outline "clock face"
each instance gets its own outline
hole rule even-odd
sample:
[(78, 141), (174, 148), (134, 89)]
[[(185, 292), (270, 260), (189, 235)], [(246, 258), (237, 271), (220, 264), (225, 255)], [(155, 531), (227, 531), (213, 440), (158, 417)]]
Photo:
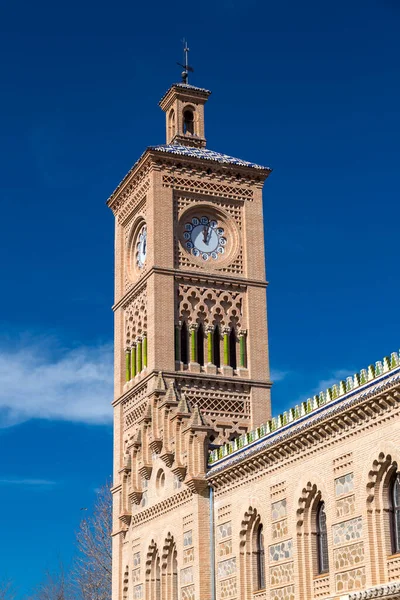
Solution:
[(137, 237), (136, 250), (136, 259), (137, 265), (140, 269), (143, 268), (145, 262), (147, 251), (147, 226), (144, 224), (142, 228), (141, 228)]
[(216, 219), (210, 219), (204, 215), (200, 217), (193, 217), (190, 221), (185, 223), (183, 236), (186, 249), (195, 257), (201, 257), (204, 261), (208, 261), (209, 259), (216, 260), (224, 254), (227, 241), (224, 231)]

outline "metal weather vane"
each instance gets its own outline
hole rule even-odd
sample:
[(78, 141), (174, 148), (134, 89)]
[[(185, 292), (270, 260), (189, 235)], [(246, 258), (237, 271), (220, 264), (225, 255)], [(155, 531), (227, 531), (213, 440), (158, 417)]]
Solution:
[(189, 48), (186, 40), (184, 39), (181, 41), (183, 42), (184, 58), (184, 64), (178, 62), (176, 63), (184, 69), (181, 75), (182, 77), (182, 82), (186, 84), (188, 83), (188, 78), (189, 72), (193, 74), (194, 70), (188, 63), (188, 57), (190, 49)]

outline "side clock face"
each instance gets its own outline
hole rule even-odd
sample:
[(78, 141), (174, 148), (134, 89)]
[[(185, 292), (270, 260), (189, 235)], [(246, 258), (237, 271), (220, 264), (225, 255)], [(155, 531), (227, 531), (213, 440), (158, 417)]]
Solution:
[(146, 259), (147, 249), (147, 226), (143, 225), (139, 232), (137, 237), (136, 250), (136, 262), (139, 269), (143, 268)]
[(193, 256), (200, 257), (205, 261), (211, 259), (216, 260), (225, 253), (225, 248), (227, 241), (224, 231), (216, 219), (210, 219), (204, 215), (200, 217), (193, 217), (190, 222), (186, 222), (184, 226), (184, 231), (183, 235), (185, 247), (190, 251)]

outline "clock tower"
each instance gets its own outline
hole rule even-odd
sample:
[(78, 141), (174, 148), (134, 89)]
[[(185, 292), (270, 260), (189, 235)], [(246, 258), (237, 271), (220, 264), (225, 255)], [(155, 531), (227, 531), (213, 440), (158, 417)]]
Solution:
[(211, 600), (213, 585), (212, 567), (213, 539), (209, 489), (205, 480), (209, 448), (231, 440), (270, 419), (270, 395), (262, 202), (262, 186), (271, 169), (207, 149), (203, 110), (211, 92), (185, 83), (173, 84), (159, 103), (166, 116), (166, 144), (148, 147), (107, 201), (115, 217), (115, 352), (113, 538), (113, 600)]

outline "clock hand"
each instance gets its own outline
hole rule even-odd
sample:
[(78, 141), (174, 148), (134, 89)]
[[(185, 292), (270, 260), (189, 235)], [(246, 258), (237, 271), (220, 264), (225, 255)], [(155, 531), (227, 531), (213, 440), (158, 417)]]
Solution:
[(203, 242), (207, 244), (208, 244), (208, 234), (209, 228), (205, 225), (203, 228)]

